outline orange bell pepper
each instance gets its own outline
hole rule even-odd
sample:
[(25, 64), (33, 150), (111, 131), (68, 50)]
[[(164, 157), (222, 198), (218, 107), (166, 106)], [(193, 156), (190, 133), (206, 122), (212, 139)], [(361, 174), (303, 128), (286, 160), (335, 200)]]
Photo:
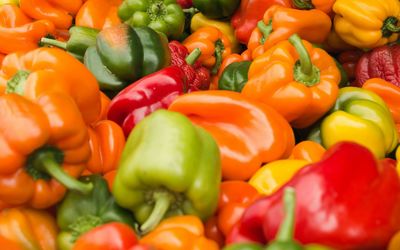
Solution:
[(23, 249), (16, 243), (15, 243), (12, 241), (0, 235), (0, 247), (1, 245), (4, 249), (11, 250), (25, 250)]
[(256, 28), (253, 30), (248, 43), (249, 50), (252, 51), (252, 58), (254, 59), (262, 54), (280, 41), (287, 40), (292, 35), (297, 33), (301, 38), (314, 43), (322, 43), (327, 37), (330, 31), (332, 24), (330, 17), (325, 13), (317, 9), (309, 10), (298, 10), (277, 5), (274, 5), (267, 10), (264, 15), (263, 20), (258, 23)]
[[(25, 208), (15, 208), (11, 209), (6, 209), (0, 212), (0, 233), (2, 240), (0, 240), (0, 245), (1, 249), (8, 250), (56, 250), (56, 239), (58, 231), (55, 219), (51, 215), (44, 211)], [(13, 248), (2, 243), (8, 240), (8, 244), (12, 244)]]
[(59, 202), (64, 196), (66, 188), (83, 192), (89, 192), (93, 186), (89, 184), (84, 184), (74, 179), (79, 176), (84, 169), (86, 163), (90, 156), (90, 151), (86, 126), (78, 109), (71, 97), (67, 95), (58, 93), (43, 94), (35, 103), (21, 96), (12, 93), (0, 96), (0, 200), (12, 206), (26, 205), (36, 208), (47, 208)]
[(190, 53), (198, 47), (201, 51), (201, 55), (198, 60), (205, 66), (211, 69), (212, 74), (217, 74), (218, 70), (221, 65), (223, 60), (232, 53), (231, 43), (228, 37), (218, 29), (214, 27), (210, 26), (206, 26), (199, 29), (193, 33), (183, 41), (183, 45), (188, 49)]
[(313, 141), (303, 141), (299, 143), (293, 148), (293, 149), (289, 159), (301, 160), (305, 160), (311, 163), (320, 161), (322, 157), (326, 150), (325, 148), (324, 148), (319, 144)]
[(3, 59), (4, 61), (5, 55), (4, 54), (0, 54), (0, 66), (1, 66)]
[(334, 29), (332, 29), (329, 33), (326, 39), (322, 44), (322, 48), (329, 52), (335, 53), (348, 50), (352, 50), (356, 49), (355, 47), (348, 44), (338, 35)]
[(100, 97), (101, 109), (100, 114), (98, 118), (94, 123), (104, 120), (108, 119), (107, 118), (108, 107), (111, 101), (109, 97), (107, 95), (100, 91)]
[(247, 180), (254, 174), (263, 163), (289, 156), (294, 144), (294, 137), (293, 132), (289, 124), (273, 109), (261, 103), (247, 99), (239, 93), (229, 91), (215, 90), (214, 91), (194, 92), (179, 97), (170, 105), (169, 110), (176, 111), (182, 113), (188, 117), (191, 121), (207, 130), (214, 138), (219, 146), (221, 155), (222, 175), (225, 180)]
[(95, 78), (83, 64), (63, 50), (52, 48), (40, 48), (35, 50), (24, 53), (16, 53), (8, 55), (4, 60), (0, 72), (0, 95), (6, 92), (10, 89), (16, 88), (19, 94), (21, 94), (32, 100), (39, 98), (43, 93), (58, 92), (66, 93), (72, 97), (80, 110), (85, 121), (89, 124), (97, 120), (100, 115), (101, 109), (101, 104), (99, 87)]
[(34, 19), (42, 19), (49, 20), (54, 23), (57, 28), (64, 29), (68, 29), (72, 24), (73, 16), (77, 13), (83, 2), (82, 0), (57, 0), (59, 1), (51, 0), (19, 0), (19, 4), (21, 9), (29, 16)]
[(213, 241), (204, 237), (204, 227), (201, 221), (198, 217), (188, 215), (186, 216), (179, 216), (166, 219), (160, 223), (158, 227), (141, 239), (139, 243), (155, 247), (158, 250), (219, 250), (218, 244)]
[(341, 77), (340, 72), (333, 59), (328, 53), (321, 49), (315, 48), (308, 42), (300, 39), (297, 35), (293, 35), (289, 41), (283, 41), (278, 44), (254, 60), (250, 67), (248, 75), (249, 80), (242, 90), (242, 94), (248, 97), (265, 103), (276, 109), (282, 115), (296, 128), (304, 128), (309, 126), (315, 122), (325, 114), (333, 105), (338, 94), (338, 87)]
[(34, 21), (28, 17), (15, 5), (0, 5), (0, 53), (7, 54), (19, 51), (28, 51), (37, 48), (41, 38), (49, 34), (54, 34), (55, 30), (55, 27), (53, 23), (47, 20), (42, 20)]
[(101, 30), (105, 28), (117, 25), (122, 22), (118, 16), (118, 7), (122, 2), (122, 0), (87, 0), (82, 6), (76, 16), (75, 21), (75, 26), (83, 26)]
[(292, 4), (295, 8), (304, 10), (317, 9), (322, 11), (328, 14), (331, 13), (333, 4), (334, 4), (336, 0), (292, 0)]

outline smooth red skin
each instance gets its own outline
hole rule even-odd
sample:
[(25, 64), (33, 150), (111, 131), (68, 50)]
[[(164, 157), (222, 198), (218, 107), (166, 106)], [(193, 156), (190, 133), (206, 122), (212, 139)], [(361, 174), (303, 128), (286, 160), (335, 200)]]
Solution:
[(369, 52), (363, 55), (359, 61), (356, 67), (356, 81), (355, 86), (361, 87), (368, 79), (373, 78), (381, 78), (399, 87), (400, 87), (400, 45), (394, 45), (390, 46), (386, 45), (381, 47), (376, 48)]
[(120, 125), (122, 128), (126, 137), (127, 137), (136, 124), (149, 114), (161, 108), (167, 109), (172, 102), (187, 89), (186, 84), (186, 77), (182, 69), (176, 66), (169, 66), (159, 71), (142, 78), (124, 89), (116, 96), (112, 100), (109, 105), (107, 116), (108, 119), (113, 121)]
[(184, 9), (189, 8), (193, 6), (192, 0), (177, 0), (177, 3)]
[(393, 160), (387, 159), (377, 162), (372, 154), (365, 148), (357, 144), (346, 142), (342, 142), (329, 149), (320, 162), (308, 166), (299, 171), (287, 184), (271, 196), (259, 200), (249, 207), (244, 214), (240, 222), (231, 232), (227, 239), (227, 243), (246, 241), (252, 241), (264, 243), (274, 238), (284, 216), (282, 202), (284, 187), (289, 186), (296, 188), (296, 201), (295, 238), (303, 243), (316, 243), (343, 250), (385, 249), (390, 239), (400, 228), (400, 183)]

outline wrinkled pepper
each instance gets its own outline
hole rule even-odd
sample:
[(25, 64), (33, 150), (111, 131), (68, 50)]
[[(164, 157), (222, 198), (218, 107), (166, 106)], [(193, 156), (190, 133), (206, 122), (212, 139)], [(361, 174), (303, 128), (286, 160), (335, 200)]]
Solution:
[(341, 53), (337, 56), (338, 62), (342, 65), (343, 69), (346, 73), (349, 83), (353, 83), (356, 77), (356, 67), (363, 53), (361, 50), (348, 50), (350, 51), (345, 51)]
[(398, 135), (396, 127), (391, 114), (384, 101), (378, 95), (371, 91), (364, 89), (353, 87), (347, 87), (340, 89), (338, 97), (334, 106), (318, 127), (317, 138), (320, 138), (324, 147), (328, 148), (340, 141), (351, 141), (356, 142), (366, 147), (379, 158), (383, 158), (387, 154), (391, 152), (396, 148), (398, 141)]
[(333, 59), (328, 53), (321, 49), (312, 47), (310, 43), (300, 39), (299, 35), (292, 35), (288, 41), (283, 41), (278, 44), (259, 57), (254, 60), (250, 67), (248, 75), (249, 80), (241, 92), (249, 98), (257, 100), (269, 105), (285, 117), (291, 124), (294, 128), (304, 128), (309, 126), (315, 122), (325, 114), (333, 105), (336, 99), (338, 91), (338, 85), (340, 81), (340, 73)]
[(326, 150), (319, 144), (313, 141), (307, 140), (305, 140), (295, 145), (289, 158), (290, 159), (300, 160), (304, 160), (310, 163), (316, 162), (320, 160), (325, 152)]
[(87, 0), (81, 7), (78, 12), (75, 18), (75, 25), (80, 26), (92, 28), (101, 30), (102, 29), (110, 27), (117, 25), (121, 23), (121, 21), (118, 16), (118, 7), (122, 2), (122, 0)]
[(239, 6), (240, 4), (240, 0), (193, 0), (193, 6), (199, 10), (202, 14), (209, 18), (214, 19), (224, 19), (228, 18), (232, 15), (233, 15), (236, 10)]
[(383, 1), (367, 0), (363, 1), (353, 0), (336, 0), (333, 6), (333, 10), (336, 14), (334, 20), (334, 26), (337, 33), (345, 42), (361, 49), (373, 48), (378, 47), (397, 40), (400, 29), (398, 25), (398, 21), (400, 17), (400, 2), (397, 0), (387, 0)]
[(99, 82), (100, 88), (110, 90), (120, 90), (128, 84), (142, 77), (152, 73), (169, 65), (171, 60), (168, 45), (168, 40), (164, 35), (153, 30), (147, 27), (133, 28), (125, 24), (111, 27), (102, 30), (96, 38), (96, 46), (89, 47), (86, 51), (84, 58), (85, 66), (89, 69)]
[(265, 13), (262, 21), (257, 22), (257, 28), (255, 28), (251, 35), (248, 45), (249, 50), (252, 51), (252, 58), (255, 59), (276, 44), (281, 41), (289, 39), (290, 35), (297, 34), (303, 39), (313, 43), (322, 43), (327, 37), (331, 28), (331, 20), (329, 16), (323, 12), (317, 9), (311, 10), (298, 10), (277, 5), (273, 5)]
[(212, 91), (195, 92), (178, 97), (170, 106), (169, 110), (180, 112), (188, 117), (193, 122), (210, 132), (219, 145), (222, 163), (222, 175), (225, 180), (246, 180), (250, 178), (264, 162), (269, 162), (274, 160), (283, 158), (289, 155), (294, 145), (294, 137), (292, 129), (282, 116), (273, 109), (258, 102), (250, 100), (235, 92), (229, 91), (216, 90)]
[(287, 184), (272, 195), (258, 200), (246, 210), (240, 222), (231, 232), (228, 242), (249, 241), (264, 243), (273, 239), (284, 216), (282, 209), (284, 187), (292, 187), (296, 190), (297, 198), (294, 222), (294, 238), (303, 244), (312, 243), (322, 244), (335, 249), (384, 249), (391, 237), (400, 227), (400, 214), (398, 208), (400, 204), (400, 182), (394, 166), (395, 161), (388, 159), (378, 161), (368, 149), (358, 144), (349, 142), (342, 142), (330, 148), (320, 162), (314, 163), (300, 170)]
[(156, 227), (165, 216), (188, 214), (195, 215), (204, 220), (211, 216), (217, 208), (219, 191), (219, 186), (221, 179), (221, 171), (219, 153), (217, 145), (211, 136), (203, 129), (192, 124), (189, 119), (179, 113), (163, 110), (157, 110), (139, 123), (129, 136), (121, 158), (113, 188), (113, 193), (118, 204), (131, 210), (140, 225), (139, 229), (144, 235)]
[(188, 88), (184, 71), (180, 68), (176, 66), (170, 66), (141, 79), (127, 87), (114, 97), (109, 105), (107, 118), (115, 122), (121, 126), (126, 137), (128, 136), (137, 123), (141, 121), (144, 117), (161, 108), (168, 108), (169, 106), (176, 97), (183, 94)]
[(250, 66), (251, 62), (249, 61), (244, 61), (240, 62), (235, 62), (227, 66), (224, 70), (222, 74), (219, 79), (218, 85), (218, 89), (223, 90), (228, 90), (238, 92), (240, 93), (247, 82), (248, 78), (248, 73)]
[(22, 11), (30, 17), (34, 19), (40, 20), (42, 19), (51, 21), (57, 28), (62, 29), (67, 29), (71, 26), (73, 21), (73, 17), (79, 10), (83, 2), (82, 0), (63, 0), (59, 1), (49, 0), (19, 0), (19, 5)]
[(34, 21), (25, 15), (20, 8), (15, 5), (2, 5), (0, 8), (0, 53), (7, 54), (19, 51), (28, 51), (37, 48), (41, 38), (50, 34), (54, 34), (55, 30), (54, 24), (47, 20), (42, 20)]
[(79, 179), (84, 183), (92, 183), (93, 189), (89, 194), (82, 194), (78, 192), (69, 191), (57, 209), (57, 222), (60, 232), (57, 238), (57, 245), (59, 250), (71, 250), (76, 242), (80, 237), (82, 235), (96, 227), (111, 222), (120, 222), (133, 227), (134, 221), (130, 211), (124, 209), (118, 206), (108, 188), (107, 182), (99, 175), (83, 176)]
[(155, 229), (140, 240), (140, 243), (152, 246), (159, 250), (218, 250), (219, 248), (215, 242), (204, 237), (204, 227), (200, 219), (194, 216), (178, 216), (166, 219)]
[(157, 31), (165, 34), (168, 38), (177, 39), (184, 32), (185, 16), (182, 9), (179, 4), (177, 4), (176, 0), (140, 0), (134, 1), (128, 0), (124, 0), (120, 6), (118, 12), (119, 17), (128, 24), (133, 27), (145, 27), (147, 26)]

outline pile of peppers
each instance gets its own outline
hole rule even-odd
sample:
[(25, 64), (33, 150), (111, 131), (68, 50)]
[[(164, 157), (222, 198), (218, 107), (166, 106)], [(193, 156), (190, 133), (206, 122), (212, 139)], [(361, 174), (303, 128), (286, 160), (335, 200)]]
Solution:
[(0, 0), (0, 249), (15, 250), (400, 250), (400, 0), (57, 0)]

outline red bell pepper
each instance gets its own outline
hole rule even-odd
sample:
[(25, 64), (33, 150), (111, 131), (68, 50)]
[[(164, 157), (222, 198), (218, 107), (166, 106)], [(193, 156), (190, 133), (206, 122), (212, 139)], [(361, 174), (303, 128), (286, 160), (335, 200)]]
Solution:
[(348, 50), (343, 52), (342, 52), (338, 55), (337, 59), (342, 66), (344, 71), (346, 72), (348, 79), (349, 82), (353, 82), (355, 79), (356, 73), (355, 73), (358, 62), (361, 57), (364, 53), (362, 50)]
[(176, 97), (184, 93), (188, 88), (184, 71), (180, 68), (176, 66), (169, 66), (159, 71), (149, 75), (139, 80), (122, 90), (118, 95), (114, 97), (109, 105), (107, 116), (108, 119), (113, 121), (120, 125), (124, 132), (125, 136), (128, 136), (133, 127), (146, 116), (158, 109), (168, 107)]
[(189, 8), (193, 6), (192, 0), (177, 0), (177, 3), (184, 9), (185, 9)]
[(400, 87), (400, 45), (387, 45), (373, 49), (373, 50), (363, 55), (358, 62), (356, 69), (356, 81), (355, 86), (361, 87), (368, 79), (375, 78), (381, 78), (399, 87)]
[(239, 42), (244, 43), (242, 44), (247, 44), (251, 34), (254, 28), (256, 28), (257, 24), (263, 17), (264, 13), (267, 9), (273, 5), (281, 5), (287, 7), (291, 7), (291, 0), (242, 0), (239, 8), (231, 18), (231, 23), (235, 31), (235, 35)]
[(384, 249), (390, 239), (400, 228), (400, 181), (395, 168), (395, 161), (390, 159), (376, 160), (371, 152), (362, 146), (351, 142), (341, 142), (329, 149), (320, 162), (309, 165), (301, 170), (283, 187), (272, 195), (258, 200), (247, 209), (240, 221), (231, 232), (227, 240), (228, 242), (251, 241), (263, 243), (273, 240), (284, 217), (282, 199), (284, 187), (292, 187), (296, 190), (297, 196), (295, 227), (295, 239), (302, 243), (319, 243), (336, 249), (347, 250)]

